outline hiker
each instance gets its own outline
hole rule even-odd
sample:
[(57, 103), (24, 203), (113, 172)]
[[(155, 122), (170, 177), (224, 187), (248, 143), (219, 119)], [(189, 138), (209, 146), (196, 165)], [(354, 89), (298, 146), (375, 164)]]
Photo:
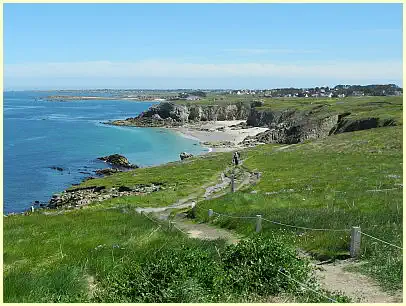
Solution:
[(239, 165), (240, 159), (240, 154), (238, 152), (234, 152), (233, 157), (233, 162), (236, 166)]

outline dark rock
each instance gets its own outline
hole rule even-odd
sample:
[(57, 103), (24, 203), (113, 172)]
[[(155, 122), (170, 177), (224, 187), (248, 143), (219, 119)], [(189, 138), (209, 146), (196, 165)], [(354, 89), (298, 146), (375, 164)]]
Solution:
[(183, 153), (180, 153), (180, 159), (183, 160), (188, 158), (193, 157), (193, 154), (185, 152), (181, 152)]
[(107, 168), (105, 169), (101, 169), (95, 170), (95, 173), (99, 175), (104, 175), (106, 176), (111, 175), (119, 172), (123, 172), (116, 168), (111, 169), (113, 168)]
[(61, 167), (53, 166), (52, 167), (51, 165), (50, 169), (56, 170), (61, 172), (65, 170)]
[(367, 118), (355, 120), (353, 119), (341, 119), (345, 117), (342, 116), (334, 130), (332, 130), (330, 134), (335, 134), (355, 131), (387, 126), (395, 126), (396, 122), (392, 119), (387, 119), (383, 120), (379, 118)]
[(113, 154), (108, 156), (103, 157), (99, 157), (98, 159), (106, 162), (109, 163), (114, 166), (125, 168), (129, 168), (134, 169), (139, 167), (130, 163), (129, 162), (127, 158), (121, 155), (117, 154)]
[(107, 188), (104, 186), (99, 186), (97, 187), (96, 187), (92, 190), (95, 192), (101, 192), (99, 191), (103, 190)]
[(120, 186), (118, 189), (119, 192), (130, 191), (132, 191), (132, 189), (126, 186)]

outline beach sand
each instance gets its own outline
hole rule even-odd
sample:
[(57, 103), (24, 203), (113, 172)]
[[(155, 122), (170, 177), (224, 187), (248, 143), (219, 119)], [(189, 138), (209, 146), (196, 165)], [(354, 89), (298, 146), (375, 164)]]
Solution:
[(184, 137), (198, 140), (202, 146), (212, 149), (209, 152), (221, 152), (232, 151), (243, 148), (239, 143), (243, 141), (247, 136), (254, 136), (269, 129), (267, 128), (258, 127), (244, 128), (232, 127), (246, 121), (244, 120), (231, 120), (229, 121), (213, 121), (185, 124), (184, 126), (170, 129), (179, 133)]

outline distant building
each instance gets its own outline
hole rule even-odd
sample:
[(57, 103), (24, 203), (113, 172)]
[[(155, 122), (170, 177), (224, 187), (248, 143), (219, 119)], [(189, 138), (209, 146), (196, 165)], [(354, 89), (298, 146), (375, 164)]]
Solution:
[(185, 99), (187, 100), (194, 101), (202, 99), (201, 98), (197, 96), (189, 96)]

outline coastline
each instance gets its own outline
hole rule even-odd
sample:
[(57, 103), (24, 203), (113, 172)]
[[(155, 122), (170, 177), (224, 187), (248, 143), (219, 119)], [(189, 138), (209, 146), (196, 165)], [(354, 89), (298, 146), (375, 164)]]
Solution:
[[(193, 123), (188, 123), (178, 127), (166, 127), (165, 129), (173, 132), (179, 136), (199, 142), (200, 146), (208, 150), (197, 154), (196, 156), (219, 152), (230, 152), (242, 149), (248, 147), (240, 143), (248, 136), (254, 136), (268, 129), (267, 128), (249, 127), (251, 128), (244, 127), (245, 120), (231, 120), (229, 121), (208, 121)], [(91, 178), (103, 177), (103, 175), (99, 176), (92, 174), (66, 188), (77, 185)], [(45, 202), (41, 202), (41, 206), (34, 204), (35, 208), (48, 208), (49, 200)], [(28, 208), (21, 212), (11, 212), (4, 215), (20, 213), (23, 214), (31, 209)], [(160, 163), (153, 166), (159, 166), (166, 163)], [(61, 189), (55, 193), (62, 193)]]
[(212, 152), (229, 152), (247, 147), (240, 143), (248, 136), (254, 136), (267, 130), (269, 128), (255, 127), (247, 128), (237, 127), (247, 121), (243, 120), (230, 120), (228, 121), (211, 121), (195, 123), (189, 123), (179, 127), (170, 127), (169, 129), (177, 133), (183, 137), (199, 141), (201, 146), (210, 149), (206, 154)]
[(56, 96), (48, 96), (41, 99), (47, 100), (53, 102), (65, 102), (77, 100), (85, 101), (86, 100), (122, 100), (126, 101), (145, 102), (163, 102), (167, 100), (160, 99), (158, 98), (150, 99), (138, 97), (126, 96), (111, 97), (93, 96), (68, 96), (58, 95)]

